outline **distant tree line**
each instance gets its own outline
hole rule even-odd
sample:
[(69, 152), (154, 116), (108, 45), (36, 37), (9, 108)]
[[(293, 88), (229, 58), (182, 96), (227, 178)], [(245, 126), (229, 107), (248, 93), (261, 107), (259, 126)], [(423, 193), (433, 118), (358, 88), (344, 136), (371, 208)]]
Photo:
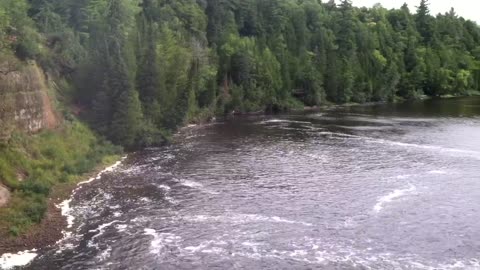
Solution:
[(116, 143), (129, 147), (154, 145), (170, 131), (188, 121), (204, 118), (213, 114), (235, 112), (276, 111), (305, 105), (312, 106), (329, 102), (338, 103), (384, 101), (393, 101), (398, 98), (413, 99), (423, 96), (466, 95), (480, 89), (480, 29), (477, 24), (458, 16), (453, 9), (447, 13), (434, 16), (430, 13), (427, 0), (422, 0), (415, 12), (410, 11), (406, 4), (399, 9), (388, 10), (378, 5), (371, 8), (357, 8), (348, 0), (324, 2), (317, 0), (1, 0), (0, 5), (0, 51), (2, 55), (13, 53), (20, 59), (36, 59), (50, 75), (68, 78), (73, 86), (72, 99), (84, 109), (85, 117), (98, 132)]

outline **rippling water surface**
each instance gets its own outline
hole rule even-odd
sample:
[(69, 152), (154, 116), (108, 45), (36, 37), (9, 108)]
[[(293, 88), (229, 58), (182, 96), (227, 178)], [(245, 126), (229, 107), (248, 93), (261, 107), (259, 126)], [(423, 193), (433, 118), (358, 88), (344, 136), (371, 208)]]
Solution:
[(129, 156), (116, 171), (106, 173), (99, 179), (81, 187), (72, 200), (70, 212), (74, 218), (71, 230), (72, 234), (57, 245), (40, 251), (38, 258), (26, 269), (440, 269), (480, 269), (480, 117), (480, 98), (418, 102), (409, 104), (341, 107), (310, 114), (237, 118), (206, 126), (186, 128), (177, 136), (178, 143), (164, 148), (149, 149)]

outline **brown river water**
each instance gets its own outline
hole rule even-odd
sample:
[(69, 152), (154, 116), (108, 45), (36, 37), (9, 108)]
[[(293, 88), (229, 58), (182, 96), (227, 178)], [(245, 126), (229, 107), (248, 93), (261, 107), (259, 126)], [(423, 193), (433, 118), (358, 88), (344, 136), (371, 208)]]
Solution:
[(56, 245), (37, 251), (38, 255), (25, 269), (336, 269), (480, 269), (480, 98), (459, 98), (398, 104), (338, 107), (312, 113), (231, 118), (209, 125), (186, 128), (177, 135), (175, 144), (131, 154), (121, 165), (96, 180), (82, 186), (75, 194), (67, 212), (71, 219), (70, 235)]

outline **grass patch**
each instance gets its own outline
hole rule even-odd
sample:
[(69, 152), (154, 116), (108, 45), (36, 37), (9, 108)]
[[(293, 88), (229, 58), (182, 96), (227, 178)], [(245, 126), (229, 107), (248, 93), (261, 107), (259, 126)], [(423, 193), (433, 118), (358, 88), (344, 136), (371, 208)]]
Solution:
[(53, 131), (46, 131), (40, 134), (33, 136), (22, 134), (14, 134), (7, 144), (0, 144), (0, 181), (12, 191), (12, 197), (7, 207), (0, 209), (0, 228), (7, 229), (11, 235), (16, 236), (24, 232), (32, 225), (41, 221), (47, 209), (47, 202), (52, 188), (56, 185), (64, 183), (74, 183), (79, 180), (80, 176), (92, 170), (101, 163), (107, 163), (117, 159), (122, 149), (95, 135), (88, 127), (76, 120), (65, 124), (61, 129)]

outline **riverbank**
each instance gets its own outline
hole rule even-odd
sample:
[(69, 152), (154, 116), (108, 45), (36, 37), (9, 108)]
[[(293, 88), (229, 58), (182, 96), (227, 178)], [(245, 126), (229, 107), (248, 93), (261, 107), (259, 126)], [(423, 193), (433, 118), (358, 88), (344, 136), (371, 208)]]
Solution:
[[(480, 98), (461, 98), (457, 99), (441, 99), (361, 107), (347, 107), (310, 114), (293, 114), (252, 117), (240, 117), (205, 126), (189, 126), (176, 135), (177, 142), (167, 147), (150, 148), (133, 154), (117, 171), (82, 187), (73, 198), (68, 211), (75, 217), (69, 238), (51, 247), (31, 252), (36, 257), (24, 270), (69, 268), (84, 269), (98, 268), (109, 269), (156, 269), (166, 266), (177, 269), (228, 267), (232, 265), (247, 268), (279, 269), (288, 264), (292, 268), (307, 269), (369, 267), (373, 269), (398, 268), (453, 268), (456, 263), (475, 269), (479, 262), (470, 260), (472, 255), (462, 246), (445, 251), (452, 239), (451, 232), (467, 228), (470, 235), (454, 235), (455, 241), (473, 240), (478, 222), (471, 214), (472, 207), (478, 204), (476, 188), (478, 174), (479, 142), (471, 136), (479, 130)], [(414, 230), (391, 230), (399, 220), (405, 218)], [(457, 216), (447, 208), (430, 206), (443, 204), (457, 208), (463, 215)], [(427, 237), (433, 232), (440, 245), (432, 245)], [(444, 222), (449, 215), (453, 215), (455, 222)], [(410, 206), (418, 205), (421, 211)], [(460, 181), (462, 185), (451, 185)], [(352, 234), (356, 237), (352, 245)]]
[[(120, 156), (110, 156), (92, 171), (82, 175), (67, 183), (61, 183), (57, 184), (53, 187), (47, 203), (46, 213), (40, 223), (32, 225), (29, 229), (17, 236), (13, 236), (9, 227), (0, 225), (0, 255), (7, 253), (15, 253), (26, 250), (37, 249), (55, 244), (59, 240), (64, 236), (62, 232), (68, 225), (66, 219), (58, 205), (71, 197), (73, 191), (77, 188), (79, 183), (84, 180), (99, 174), (104, 168), (118, 160)], [(329, 104), (324, 106), (314, 107), (306, 107), (302, 110), (292, 112), (300, 112), (298, 111), (308, 112), (327, 109), (335, 107), (344, 107), (364, 105), (373, 105), (371, 104), (349, 104), (339, 105)], [(201, 122), (197, 125), (186, 126), (182, 129), (195, 127), (200, 128), (207, 124), (211, 123), (214, 118)]]
[(0, 229), (0, 255), (8, 253), (14, 254), (28, 250), (38, 249), (55, 244), (58, 241), (63, 238), (63, 232), (68, 225), (66, 216), (62, 215), (62, 209), (58, 206), (64, 201), (69, 199), (73, 195), (73, 191), (78, 188), (81, 183), (86, 179), (92, 179), (101, 173), (108, 167), (114, 164), (120, 160), (120, 156), (107, 156), (100, 166), (99, 164), (94, 170), (79, 177), (73, 182), (56, 185), (53, 189), (49, 198), (46, 212), (41, 222), (32, 226), (25, 232), (18, 236), (12, 236), (8, 229), (4, 227)]
[(90, 175), (96, 173), (102, 168), (118, 160), (119, 156), (123, 151), (95, 134), (84, 124), (74, 119), (53, 130), (46, 130), (38, 134), (30, 135), (23, 133), (16, 133), (6, 142), (0, 144), (0, 183), (8, 192), (9, 197), (5, 205), (0, 208), (0, 255), (7, 253), (15, 253), (19, 251), (47, 246), (56, 242), (62, 235), (61, 231), (64, 227), (65, 221), (56, 205), (69, 196), (78, 183)]
[[(49, 170), (62, 172), (52, 181), (49, 194), (46, 200), (45, 212), (40, 218), (38, 223), (29, 222), (18, 233), (16, 219), (24, 209), (17, 209), (19, 204), (29, 204), (22, 201), (26, 198), (20, 196), (17, 191), (21, 191), (22, 187), (31, 177), (30, 170), (16, 167), (17, 164), (8, 164), (12, 177), (3, 179), (0, 171), (0, 179), (9, 184), (12, 195), (12, 199), (4, 208), (0, 208), (0, 269), (2, 260), (9, 255), (14, 255), (35, 250), (56, 244), (60, 240), (65, 237), (65, 230), (69, 228), (68, 213), (69, 205), (68, 201), (83, 184), (88, 183), (96, 179), (104, 172), (119, 164), (120, 156), (116, 150), (111, 151), (110, 147), (116, 148), (108, 143), (97, 140), (86, 126), (81, 125), (82, 133), (87, 133), (89, 138), (86, 143), (76, 135), (77, 140), (69, 142), (63, 138), (57, 138), (55, 143), (66, 144), (68, 149), (84, 149), (83, 153), (77, 155), (77, 160), (72, 167), (82, 167), (82, 171), (89, 171), (79, 175), (72, 175), (60, 180), (66, 170), (79, 171), (63, 164), (59, 166), (60, 160), (54, 157), (49, 157), (51, 163), (58, 164)], [(81, 166), (85, 162), (93, 164), (88, 157), (90, 152), (98, 155), (93, 160), (101, 159), (100, 164), (93, 169), (88, 169), (89, 165)], [(212, 121), (211, 117), (207, 119), (194, 121), (200, 126)], [(37, 139), (33, 136), (31, 140), (37, 141), (46, 135), (40, 134)], [(69, 159), (63, 155), (61, 162), (68, 163)], [(36, 164), (32, 165), (33, 169), (47, 166)], [(24, 179), (17, 178), (20, 170), (24, 175)], [(40, 143), (46, 146), (52, 145), (53, 141), (48, 142)], [(24, 144), (29, 146), (38, 144), (29, 142)], [(63, 152), (49, 150), (48, 152), (56, 153)], [(0, 156), (0, 166), (2, 161)]]

